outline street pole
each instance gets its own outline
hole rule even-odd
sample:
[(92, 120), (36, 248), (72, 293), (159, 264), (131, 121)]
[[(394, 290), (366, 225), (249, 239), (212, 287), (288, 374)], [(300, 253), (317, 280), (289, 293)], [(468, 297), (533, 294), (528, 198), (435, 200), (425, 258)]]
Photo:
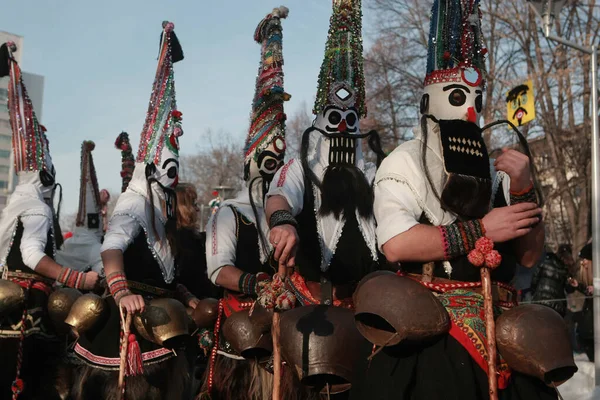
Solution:
[[(550, 34), (551, 28), (555, 17), (564, 3), (559, 0), (547, 0), (544, 9), (540, 1), (535, 2), (528, 0), (530, 7), (543, 21), (542, 33), (548, 39), (590, 55), (591, 83), (591, 102), (592, 136), (591, 140), (592, 154), (592, 197), (591, 201), (592, 223), (593, 284), (594, 290), (593, 304), (594, 324), (595, 383), (596, 391), (600, 394), (600, 219), (600, 137), (598, 115), (598, 91), (597, 56), (598, 46), (595, 44), (590, 47), (578, 44)], [(558, 6), (555, 10), (554, 4), (555, 1)]]
[(591, 55), (592, 93), (591, 92), (592, 104), (591, 116), (592, 120), (592, 218), (593, 276), (594, 296), (593, 300), (594, 314), (594, 343), (595, 365), (595, 387), (600, 386), (600, 224), (599, 220), (600, 216), (600, 163), (599, 140), (598, 112), (597, 63), (597, 45), (591, 45)]

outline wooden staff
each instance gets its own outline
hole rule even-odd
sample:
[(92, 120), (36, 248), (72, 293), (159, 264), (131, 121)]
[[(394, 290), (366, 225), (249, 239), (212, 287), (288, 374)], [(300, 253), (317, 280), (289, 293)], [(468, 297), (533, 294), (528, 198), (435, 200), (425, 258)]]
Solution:
[(123, 318), (123, 310), (121, 310), (121, 318), (123, 325), (123, 337), (121, 338), (120, 359), (120, 363), (118, 385), (120, 395), (119, 396), (120, 399), (124, 399), (125, 395), (125, 390), (124, 383), (126, 382), (124, 381), (127, 361), (128, 341), (132, 319), (131, 314), (126, 312), (126, 318)]
[(496, 351), (496, 340), (495, 325), (493, 305), (492, 285), (490, 269), (482, 265), (481, 270), (481, 279), (483, 292), (487, 342), (488, 361), (488, 377), (490, 400), (498, 400), (498, 385), (496, 365), (497, 352)]
[[(280, 331), (280, 314), (274, 309), (272, 328), (273, 352), (273, 368), (274, 376), (272, 400), (281, 400), (281, 364)], [(287, 270), (286, 266), (280, 264), (278, 274), (282, 282), (284, 282), (287, 274)]]

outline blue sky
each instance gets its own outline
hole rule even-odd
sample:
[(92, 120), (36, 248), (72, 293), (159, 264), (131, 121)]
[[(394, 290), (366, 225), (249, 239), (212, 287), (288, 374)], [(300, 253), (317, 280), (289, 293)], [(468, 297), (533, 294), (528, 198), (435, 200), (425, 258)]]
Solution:
[[(293, 96), (285, 111), (291, 115), (304, 101), (311, 105), (314, 98), (318, 73), (323, 56), (331, 7), (331, 0), (187, 0), (183, 1), (125, 0), (84, 1), (80, 0), (45, 1), (25, 0), (8, 0), (3, 3), (0, 15), (0, 30), (24, 36), (22, 69), (45, 76), (43, 123), (48, 129), (52, 156), (57, 170), (58, 180), (64, 187), (63, 214), (76, 213), (78, 200), (80, 149), (82, 140), (93, 140), (96, 144), (94, 155), (100, 187), (116, 192), (120, 190), (120, 154), (114, 147), (114, 140), (122, 130), (129, 132), (135, 150), (142, 129), (155, 71), (162, 20), (172, 20), (185, 53), (185, 60), (175, 65), (175, 73), (178, 107), (183, 113), (184, 135), (181, 139), (182, 154), (192, 154), (208, 142), (204, 134), (208, 130), (228, 132), (241, 144), (248, 126), (250, 107), (261, 48), (252, 39), (257, 22), (273, 8), (282, 4), (290, 7), (290, 15), (283, 23), (286, 90)], [(368, 30), (368, 14), (365, 9), (365, 30)]]

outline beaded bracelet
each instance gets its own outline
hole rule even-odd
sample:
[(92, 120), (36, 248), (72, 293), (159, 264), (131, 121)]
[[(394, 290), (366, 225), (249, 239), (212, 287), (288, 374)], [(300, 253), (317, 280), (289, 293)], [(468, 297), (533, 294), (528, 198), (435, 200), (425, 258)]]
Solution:
[(56, 280), (59, 283), (65, 286), (77, 289), (82, 289), (85, 285), (85, 273), (77, 271), (67, 267), (63, 267), (60, 272)]
[(293, 226), (297, 229), (297, 222), (293, 215), (289, 211), (285, 210), (279, 210), (274, 212), (273, 212), (269, 220), (269, 226), (271, 229), (275, 227), (288, 224)]
[(532, 182), (528, 188), (520, 192), (516, 192), (510, 191), (510, 204), (513, 205), (521, 203), (534, 203), (538, 204), (537, 196)]
[(120, 299), (126, 296), (131, 294), (127, 281), (125, 274), (122, 272), (115, 272), (110, 274), (106, 279), (109, 290), (114, 299), (117, 304), (119, 304)]
[(257, 295), (262, 282), (268, 281), (270, 280), (270, 276), (264, 272), (260, 272), (256, 274), (252, 274), (243, 272), (239, 279), (238, 286), (240, 292), (251, 296), (255, 296)]
[(439, 226), (438, 228), (442, 237), (442, 241), (444, 249), (444, 259), (447, 260), (463, 255), (468, 254), (471, 250), (475, 248), (475, 244), (477, 240), (485, 235), (485, 230), (481, 220), (469, 220), (471, 221), (460, 222), (456, 222), (452, 224), (444, 226)]

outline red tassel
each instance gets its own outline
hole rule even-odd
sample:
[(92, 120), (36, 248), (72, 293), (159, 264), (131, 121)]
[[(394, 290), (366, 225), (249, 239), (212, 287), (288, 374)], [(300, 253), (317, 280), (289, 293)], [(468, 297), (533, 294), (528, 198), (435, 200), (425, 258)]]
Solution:
[(126, 376), (132, 376), (141, 375), (144, 373), (143, 368), (143, 364), (140, 346), (136, 338), (135, 334), (130, 333), (128, 339), (127, 364), (127, 371)]

